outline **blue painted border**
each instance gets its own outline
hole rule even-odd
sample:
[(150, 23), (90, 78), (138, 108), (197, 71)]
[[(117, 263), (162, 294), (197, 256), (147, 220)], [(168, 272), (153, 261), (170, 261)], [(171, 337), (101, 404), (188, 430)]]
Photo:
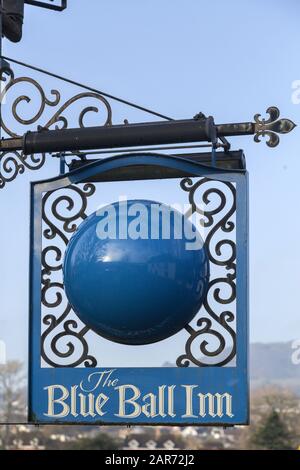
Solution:
[[(29, 329), (29, 421), (34, 423), (53, 424), (57, 423), (43, 416), (43, 400), (41, 396), (41, 388), (59, 378), (70, 384), (78, 381), (78, 375), (83, 376), (91, 372), (91, 369), (75, 368), (41, 369), (40, 364), (41, 300), (41, 262), (42, 240), (42, 196), (44, 192), (56, 190), (74, 184), (78, 184), (96, 175), (113, 169), (136, 165), (154, 165), (176, 169), (201, 177), (236, 183), (236, 205), (237, 237), (236, 241), (237, 273), (237, 367), (173, 368), (118, 368), (120, 376), (124, 378), (132, 376), (140, 377), (143, 372), (143, 379), (139, 386), (147, 391), (147, 387), (153, 387), (162, 376), (165, 383), (171, 384), (175, 376), (177, 384), (186, 384), (188, 379), (201, 384), (201, 391), (209, 390), (224, 393), (221, 389), (226, 384), (235, 396), (238, 407), (238, 412), (233, 419), (182, 419), (178, 420), (152, 419), (121, 421), (117, 417), (110, 418), (103, 417), (100, 421), (87, 419), (84, 424), (121, 424), (198, 425), (224, 425), (247, 424), (249, 419), (248, 333), (248, 175), (246, 170), (229, 170), (214, 168), (180, 157), (147, 153), (116, 156), (94, 162), (64, 175), (46, 180), (31, 183), (30, 205), (31, 209), (30, 242), (30, 284), (29, 307), (30, 316)], [(78, 418), (69, 420), (60, 420), (59, 424), (78, 424)]]

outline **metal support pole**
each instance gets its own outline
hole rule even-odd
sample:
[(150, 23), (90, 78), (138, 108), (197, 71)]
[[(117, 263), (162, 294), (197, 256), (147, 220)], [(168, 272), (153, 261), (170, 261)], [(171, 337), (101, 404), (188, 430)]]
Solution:
[(28, 132), (25, 136), (23, 142), (23, 149), (25, 154), (74, 150), (104, 149), (118, 147), (124, 147), (152, 145), (160, 145), (174, 143), (180, 143), (204, 141), (210, 141), (210, 131), (212, 118), (197, 120), (168, 121), (100, 127), (94, 127), (78, 129), (71, 129), (52, 131)]
[(254, 141), (259, 142), (261, 137), (268, 136), (267, 145), (274, 148), (279, 142), (278, 134), (284, 134), (289, 132), (296, 126), (291, 120), (284, 118), (278, 119), (280, 114), (276, 107), (271, 107), (266, 111), (270, 116), (268, 120), (262, 119), (258, 113), (254, 117), (254, 122), (215, 124), (212, 117), (191, 119), (119, 125), (55, 130), (41, 129), (35, 132), (28, 132), (22, 137), (4, 140), (0, 140), (0, 150), (14, 151), (21, 150), (26, 155), (38, 153), (52, 153), (59, 152), (118, 148), (198, 142), (206, 141), (216, 145), (217, 138), (231, 136), (254, 135)]

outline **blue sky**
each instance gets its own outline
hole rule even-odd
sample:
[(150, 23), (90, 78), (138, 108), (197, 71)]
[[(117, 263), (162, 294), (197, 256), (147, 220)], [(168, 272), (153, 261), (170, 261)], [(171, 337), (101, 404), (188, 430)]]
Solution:
[[(189, 118), (200, 111), (214, 116), (217, 123), (252, 120), (255, 113), (263, 113), (269, 105), (278, 105), (282, 115), (299, 123), (300, 106), (292, 103), (292, 82), (300, 78), (300, 31), (299, 27), (300, 5), (297, 0), (243, 0), (180, 1), (171, 0), (144, 2), (137, 0), (69, 0), (68, 10), (63, 13), (56, 13), (27, 6), (23, 40), (18, 46), (4, 39), (3, 54), (42, 67), (135, 102), (176, 118)], [(275, 149), (270, 149), (263, 143), (255, 144), (250, 136), (231, 140), (233, 148), (245, 149), (250, 177), (250, 321), (251, 341), (287, 341), (300, 336), (298, 297), (299, 285), (299, 255), (298, 251), (300, 224), (298, 215), (300, 190), (299, 183), (299, 142), (300, 126), (293, 133), (282, 137), (280, 145)], [(2, 222), (0, 241), (2, 272), (0, 287), (1, 303), (1, 320), (5, 340), (12, 336), (11, 327), (15, 327), (14, 343), (10, 342), (10, 357), (17, 351), (26, 354), (27, 323), (29, 193), (29, 181), (52, 176), (58, 171), (57, 165), (51, 162), (40, 173), (27, 172), (1, 191), (0, 215)], [(117, 123), (129, 114), (130, 121), (145, 119), (140, 112), (121, 110), (118, 106), (112, 122)]]

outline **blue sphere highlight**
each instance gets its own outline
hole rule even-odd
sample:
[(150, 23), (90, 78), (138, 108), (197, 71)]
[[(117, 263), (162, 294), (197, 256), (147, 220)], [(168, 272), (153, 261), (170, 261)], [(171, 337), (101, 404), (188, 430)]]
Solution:
[[(163, 340), (177, 333), (191, 321), (200, 309), (207, 291), (209, 279), (209, 262), (204, 245), (199, 233), (192, 224), (183, 214), (161, 203), (147, 200), (132, 200), (124, 202), (116, 202), (90, 215), (78, 228), (71, 238), (66, 250), (63, 269), (65, 291), (72, 308), (81, 320), (99, 335), (114, 342), (129, 345), (141, 345), (153, 343)], [(164, 229), (163, 216), (170, 210), (169, 231)], [(192, 244), (192, 232), (197, 240), (197, 249), (187, 249), (188, 244)], [(159, 209), (154, 217), (152, 212), (154, 205)], [(178, 230), (181, 226), (182, 236), (178, 239)]]

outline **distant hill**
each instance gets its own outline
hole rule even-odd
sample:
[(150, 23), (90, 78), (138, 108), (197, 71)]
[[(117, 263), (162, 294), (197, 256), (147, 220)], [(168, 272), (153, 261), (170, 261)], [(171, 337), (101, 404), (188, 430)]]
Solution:
[(253, 343), (250, 347), (250, 374), (251, 386), (254, 388), (265, 385), (272, 384), (292, 389), (295, 392), (300, 395), (300, 364), (297, 365), (292, 363), (292, 355), (295, 350), (292, 347), (292, 342), (278, 343)]

